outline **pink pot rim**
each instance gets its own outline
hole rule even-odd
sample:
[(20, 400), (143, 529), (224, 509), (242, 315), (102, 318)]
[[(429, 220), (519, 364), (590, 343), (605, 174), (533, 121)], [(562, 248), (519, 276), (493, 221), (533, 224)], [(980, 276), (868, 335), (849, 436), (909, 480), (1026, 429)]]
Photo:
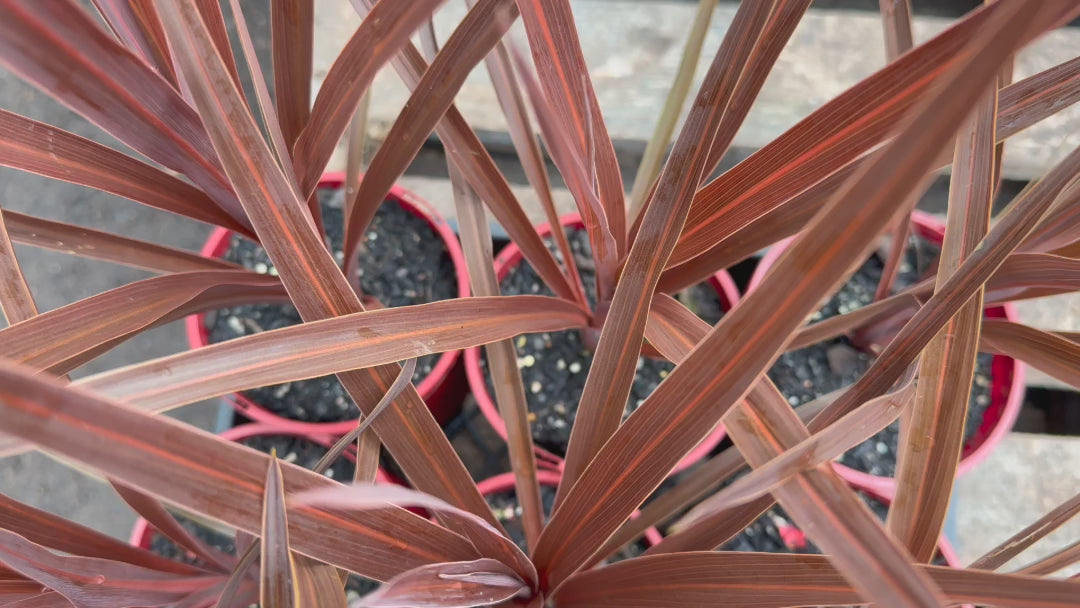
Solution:
[[(464, 356), (466, 373), (471, 390), (484, 417), (499, 436), (505, 441), (507, 437), (505, 424), (488, 390), (480, 365), (481, 349), (477, 347), (464, 350)], [(670, 475), (677, 474), (705, 458), (726, 436), (723, 426), (719, 425), (675, 466)], [(728, 310), (739, 301), (739, 291), (734, 281), (726, 270), (721, 270), (710, 277), (709, 281), (720, 297), (722, 303)], [(516, 244), (511, 242), (498, 253), (494, 263), (497, 279), (501, 280), (517, 264), (523, 259), (523, 254)], [(562, 470), (563, 458), (538, 446), (534, 448), (539, 460), (537, 465), (554, 470)], [(577, 212), (560, 216), (562, 226), (581, 227), (585, 224)], [(542, 238), (551, 235), (551, 223), (542, 223), (537, 228), (537, 232)]]
[[(455, 270), (458, 286), (457, 298), (467, 298), (470, 293), (466, 263), (456, 234), (444, 218), (429, 204), (413, 193), (395, 184), (388, 196), (396, 199), (408, 211), (424, 220), (439, 234), (445, 245)], [(341, 435), (355, 428), (355, 419), (336, 422), (309, 422), (289, 419), (274, 413), (239, 392), (222, 397), (236, 410), (256, 422), (268, 424), (299, 434), (320, 434)], [(448, 379), (461, 354), (460, 350), (442, 352), (431, 372), (416, 388), (421, 397), (427, 402)], [(209, 344), (209, 333), (205, 325), (206, 312), (185, 317), (185, 329), (190, 349), (197, 349)], [(200, 253), (205, 257), (220, 257), (227, 250), (233, 232), (217, 226), (210, 235)], [(339, 189), (344, 182), (344, 172), (327, 172), (321, 177), (318, 188)]]
[[(511, 472), (507, 472), (484, 479), (477, 483), (477, 487), (482, 495), (486, 497), (499, 492), (511, 491), (515, 489), (515, 475)], [(551, 470), (539, 469), (537, 473), (539, 484), (548, 487), (557, 488), (561, 480), (561, 472)], [(642, 536), (650, 547), (657, 544), (664, 538), (655, 527), (649, 527)], [(637, 516), (639, 512), (635, 511), (633, 517)]]
[[(1025, 382), (1026, 368), (1021, 361), (1002, 355), (994, 355), (992, 366), (991, 401), (979, 429), (964, 449), (957, 471), (956, 476), (965, 474), (985, 460), (1015, 424), (1022, 407), (1026, 386)], [(893, 478), (877, 476), (834, 463), (834, 468), (843, 478), (860, 487), (892, 492), (896, 482)], [(940, 244), (946, 226), (938, 217), (916, 210), (912, 215), (914, 228), (925, 238)], [(757, 287), (769, 270), (795, 237), (790, 237), (779, 242), (768, 250), (761, 259), (751, 278), (747, 289), (748, 293)], [(990, 305), (983, 311), (986, 316), (1014, 321), (1020, 320), (1013, 303)]]

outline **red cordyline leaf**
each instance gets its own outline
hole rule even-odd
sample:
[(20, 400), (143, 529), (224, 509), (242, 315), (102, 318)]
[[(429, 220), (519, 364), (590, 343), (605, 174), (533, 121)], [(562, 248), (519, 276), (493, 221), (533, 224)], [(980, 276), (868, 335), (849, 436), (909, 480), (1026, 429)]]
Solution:
[[(559, 216), (555, 206), (546, 164), (530, 120), (523, 92), (515, 75), (506, 44), (500, 42), (484, 60), (504, 116), (507, 122), (509, 135), (520, 160), (526, 177), (536, 194), (550, 226), (560, 226)], [(564, 230), (552, 230), (552, 237), (562, 255), (562, 262), (578, 298), (583, 305), (587, 302), (575, 260)]]
[(281, 469), (275, 454), (272, 453), (267, 471), (263, 502), (261, 534), (260, 585), (260, 605), (265, 606), (272, 606), (280, 608), (291, 608), (294, 604), (295, 575), (289, 547), (288, 525)]
[(712, 145), (704, 177), (710, 175), (716, 170), (751, 108), (780, 53), (787, 43), (810, 4), (810, 0), (774, 0), (775, 4), (771, 15), (756, 43), (754, 50), (748, 62), (749, 66), (740, 78)]
[(510, 297), (454, 299), (413, 306), (369, 311), (255, 334), (80, 379), (82, 385), (145, 409), (158, 410), (254, 387), (325, 375), (330, 373), (376, 366), (432, 353), (472, 347), (500, 339), (507, 339), (525, 330), (530, 333), (583, 327), (586, 316), (571, 303), (541, 296), (518, 296)]
[[(162, 7), (168, 39), (178, 51), (181, 72), (229, 176), (268, 253), (302, 318), (309, 321), (363, 311), (362, 305), (315, 230), (304, 205), (281, 172), (238, 91), (227, 83), (223, 66), (190, 3), (163, 2)], [(375, 422), (374, 428), (413, 485), (495, 521), (456, 453), (414, 388), (407, 388), (393, 408)], [(379, 55), (366, 62), (357, 81), (339, 82), (341, 95), (347, 97), (361, 90), (382, 57), (390, 58), (408, 39), (410, 19), (421, 16), (410, 7), (427, 6), (427, 2), (382, 3), (364, 23), (381, 23), (384, 30), (362, 25), (330, 73), (350, 59), (349, 49), (375, 49)], [(362, 410), (369, 411), (400, 372), (400, 366), (393, 364), (339, 374), (340, 381)], [(310, 125), (297, 143), (299, 152), (313, 125), (325, 126), (317, 98)], [(311, 155), (297, 153), (302, 166), (310, 167)], [(383, 18), (394, 18), (398, 23), (388, 24)], [(352, 43), (358, 37), (362, 39), (359, 48)], [(416, 450), (415, 445), (426, 445), (426, 450)], [(336, 81), (328, 75), (327, 84)]]
[[(92, 468), (105, 475), (186, 510), (204, 515), (253, 534), (259, 534), (265, 474), (269, 456), (235, 443), (229, 442), (165, 417), (152, 416), (36, 373), (32, 369), (0, 361), (0, 411), (5, 421), (4, 432)], [(290, 509), (289, 522), (292, 550), (380, 581), (425, 563), (481, 558), (467, 540), (405, 510), (389, 507), (349, 515), (308, 507)], [(284, 465), (282, 470), (287, 494), (338, 485), (327, 478), (292, 465)]]
[(487, 55), (516, 19), (517, 10), (513, 0), (480, 0), (469, 11), (425, 72), (375, 155), (371, 160), (352, 203), (345, 235), (344, 254), (350, 268), (357, 264), (356, 253), (368, 225), (396, 181), (416, 156), (424, 142), (450, 106), (456, 94), (475, 65)]
[(294, 555), (296, 605), (301, 607), (314, 606), (329, 608), (346, 608), (347, 602), (346, 592), (341, 580), (347, 573), (304, 556)]
[(1053, 252), (1075, 258), (1075, 247), (1080, 235), (1078, 228), (1078, 217), (1073, 205), (1064, 203), (1066, 198), (1074, 202), (1080, 191), (1076, 183), (1071, 183), (1063, 194), (1061, 204), (1055, 203), (1054, 207), (1043, 216), (1039, 223), (1026, 238), (1022, 246), (1022, 250), (1037, 252)]
[(53, 591), (41, 592), (40, 585), (35, 584), (38, 588), (36, 593), (23, 595), (18, 598), (14, 603), (5, 604), (5, 608), (72, 608), (73, 604), (61, 595)]
[(937, 332), (993, 274), (1019, 245), (1045, 212), (1080, 172), (1080, 148), (1072, 152), (1040, 180), (1031, 185), (1008, 206), (980, 244), (955, 272), (912, 317), (885, 347), (866, 374), (828, 406), (809, 426), (813, 430), (823, 428), (858, 405), (862, 401), (885, 390), (899, 377)]
[(996, 570), (1039, 540), (1069, 521), (1080, 512), (1080, 494), (1077, 494), (1043, 516), (973, 562), (969, 567), (973, 569)]
[(211, 547), (190, 533), (157, 500), (120, 483), (111, 482), (112, 487), (124, 501), (137, 514), (144, 519), (159, 532), (171, 540), (182, 549), (190, 552), (207, 564), (223, 572), (228, 572), (231, 567), (232, 558)]
[(275, 103), (279, 123), (287, 144), (293, 144), (307, 124), (310, 113), (312, 70), (313, 66), (314, 6), (313, 0), (285, 0), (271, 4), (272, 49)]
[[(1080, 260), (1052, 254), (1032, 253), (1012, 253), (996, 271), (987, 283), (985, 302), (992, 303), (1019, 300), (1071, 292), (1080, 289)], [(1061, 201), (1065, 204), (1073, 204), (1074, 198)]]
[(415, 31), (443, 0), (416, 0), (408, 2), (392, 2), (378, 3), (346, 44), (330, 68), (316, 97), (306, 126), (297, 140), (293, 151), (302, 198), (310, 195), (354, 113), (364, 92), (368, 88), (378, 69), (395, 55), (408, 41), (409, 36)]
[(887, 61), (892, 61), (913, 47), (911, 0), (896, 0), (889, 2), (881, 2), (880, 7), (884, 27), (886, 55)]
[[(1018, 11), (1016, 2), (1000, 2), (991, 6), (993, 27), (983, 27), (974, 33), (972, 45), (956, 67), (936, 74), (938, 83), (900, 134), (868, 168), (856, 176), (816, 217), (812, 224), (785, 254), (763, 284), (733, 309), (612, 436), (554, 515), (533, 555), (550, 589), (576, 570), (658, 484), (685, 453), (698, 443), (770, 364), (800, 323), (850, 270), (851, 260), (863, 258), (878, 232), (892, 220), (892, 211), (936, 160), (925, 150), (939, 150), (949, 138), (983, 85), (996, 74), (997, 63), (1019, 45), (1070, 14), (1061, 4), (1040, 5), (1037, 24), (1004, 31), (1007, 20), (998, 9), (1007, 14)], [(594, 488), (619, 487), (620, 493), (598, 493)]]
[(1080, 345), (1069, 337), (1037, 329), (1024, 325), (1007, 321), (988, 320), (984, 322), (980, 350), (1002, 354), (1022, 360), (1036, 368), (1062, 381), (1080, 387)]
[(628, 203), (630, 217), (635, 225), (633, 233), (640, 218), (645, 199), (653, 193), (663, 159), (670, 144), (678, 119), (682, 113), (688, 97), (716, 5), (716, 0), (704, 0), (699, 2), (690, 24), (680, 56), (680, 60), (651, 134), (648, 139), (634, 175)]
[[(451, 105), (447, 110), (443, 120), (436, 126), (436, 131), (450, 159), (491, 211), (497, 222), (503, 226), (511, 240), (520, 247), (525, 258), (557, 296), (570, 300), (576, 299), (575, 293), (549, 249), (544, 244), (489, 153), (455, 106)], [(410, 43), (405, 45), (392, 62), (396, 72), (409, 90), (415, 90), (428, 66), (419, 51)], [(374, 0), (351, 0), (354, 8), (364, 19), (375, 4)]]
[[(885, 37), (886, 60), (891, 63), (914, 46), (912, 28), (910, 0), (900, 0), (892, 2), (884, 2), (880, 4)], [(906, 248), (911, 223), (909, 214), (904, 214), (893, 227), (891, 241), (874, 297), (875, 301), (887, 296), (894, 281)], [(904, 205), (905, 209), (912, 210), (921, 196), (914, 193)]]
[[(1072, 292), (1080, 289), (1080, 260), (1051, 254), (1031, 253), (1011, 253), (987, 282), (984, 304), (988, 305)], [(787, 348), (792, 350), (855, 331), (873, 324), (896, 323), (908, 320), (933, 293), (933, 279), (928, 279), (890, 297), (846, 314), (809, 325), (801, 329)]]
[(167, 81), (130, 51), (111, 39), (85, 12), (70, 0), (39, 2), (32, 0), (3, 0), (4, 19), (0, 23), (0, 62), (133, 148), (165, 166), (187, 175), (237, 222), (244, 226), (249, 225), (216, 159), (216, 155), (196, 114)]
[[(843, 138), (827, 149), (842, 156), (817, 172), (809, 173), (802, 169), (805, 164), (825, 157), (808, 149), (822, 141), (817, 137), (801, 137), (802, 129), (816, 129), (832, 124), (834, 129), (856, 125), (864, 128), (850, 130), (854, 134), (866, 133), (865, 128), (872, 127), (873, 138), (858, 150), (869, 150), (889, 136), (897, 118), (890, 107), (881, 105), (876, 95), (894, 93), (887, 88), (900, 81), (889, 71), (899, 69), (889, 65), (881, 72), (888, 75), (880, 83), (872, 77), (826, 105), (742, 163), (715, 180), (697, 193), (695, 200), (708, 205), (722, 205), (718, 215), (704, 225), (710, 228), (709, 242), (696, 246), (680, 244), (674, 256), (697, 256), (669, 267), (659, 287), (670, 292), (695, 284), (715, 272), (751, 255), (763, 246), (795, 233), (804, 223), (788, 215), (802, 212), (793, 203), (799, 198), (805, 203), (822, 205), (838, 182), (829, 176), (837, 171), (854, 171), (868, 159), (861, 151), (856, 153), (849, 138)], [(1080, 61), (1069, 61), (1002, 90), (999, 108), (998, 142), (1035, 123), (1080, 100)], [(943, 50), (939, 40), (935, 39), (913, 50), (911, 55), (918, 57)], [(896, 98), (908, 109), (913, 96), (925, 90), (925, 86), (915, 86)], [(792, 158), (802, 155), (805, 160), (790, 164), (781, 172), (776, 171), (777, 154)], [(695, 214), (694, 203), (684, 235), (700, 223)], [(940, 35), (947, 37), (972, 30), (962, 23), (954, 26), (962, 31)], [(953, 40), (948, 51), (955, 55), (959, 41)], [(1047, 87), (1044, 79), (1059, 83), (1061, 87)], [(773, 175), (769, 180), (758, 177), (763, 171)], [(781, 226), (761, 225), (766, 219)], [(981, 13), (975, 13), (970, 18), (984, 19)], [(888, 108), (886, 115), (872, 114)], [(746, 186), (735, 186), (732, 182), (745, 182)], [(943, 156), (939, 165), (949, 161)], [(1006, 122), (1005, 116), (1016, 117)], [(899, 63), (911, 60), (903, 57)], [(872, 118), (870, 125), (862, 124)], [(1033, 81), (1044, 83), (1038, 87)]]
[[(731, 446), (679, 480), (676, 486), (645, 506), (636, 518), (626, 522), (598, 554), (613, 546), (615, 538), (633, 540), (647, 528), (685, 509), (719, 488), (740, 470), (746, 467), (746, 461), (735, 448)], [(648, 550), (646, 554), (712, 549), (720, 546), (756, 519), (775, 502), (767, 496), (730, 510), (719, 511), (704, 517), (683, 531), (666, 537)], [(677, 301), (662, 293), (654, 297), (645, 337), (660, 347), (665, 357), (673, 361), (681, 361), (710, 330), (710, 326)], [(797, 414), (806, 422), (830, 396), (825, 396), (796, 409)]]
[[(981, 288), (945, 325), (922, 353), (919, 364), (920, 380), (914, 405), (901, 426), (899, 456), (896, 474), (897, 492), (888, 515), (888, 528), (910, 551), (917, 560), (928, 563), (933, 559), (942, 530), (963, 443), (965, 423), (983, 313), (983, 292)], [(997, 83), (984, 93), (956, 139), (950, 185), (947, 224), (936, 277), (936, 287), (940, 288), (979, 244), (989, 228), (995, 182), (995, 120), (997, 112)]]
[(23, 275), (6, 228), (4, 212), (0, 209), (0, 310), (9, 324), (14, 324), (36, 316), (38, 312), (33, 296)]
[[(655, 608), (683, 608), (687, 606), (724, 606), (728, 608), (776, 608), (785, 606), (848, 605), (863, 601), (850, 584), (845, 581), (824, 556), (808, 555), (724, 552), (695, 552), (635, 558), (574, 575), (558, 592), (555, 599), (561, 604), (584, 608), (617, 608), (633, 605), (645, 605)], [(1062, 608), (1074, 606), (1080, 583), (930, 566), (917, 566), (940, 585), (951, 604), (965, 603), (1030, 608)]]
[[(515, 476), (515, 493), (522, 510), (522, 527), (527, 548), (535, 545), (543, 526), (544, 513), (537, 475), (536, 460), (523, 384), (517, 364), (517, 354), (511, 339), (491, 343), (485, 349), (497, 405), (506, 424), (508, 452), (511, 469)], [(484, 213), (482, 202), (451, 160), (447, 165), (451, 182), (461, 238), (473, 293), (479, 296), (494, 296), (499, 294), (499, 286), (492, 263), (492, 241), (487, 218)], [(429, 21), (423, 32), (422, 42), (428, 55), (434, 55), (438, 48), (433, 22)], [(533, 136), (527, 127), (519, 124), (518, 130), (525, 129), (530, 140)], [(565, 236), (560, 229), (555, 233), (562, 236), (559, 242), (565, 242)], [(518, 120), (525, 120), (524, 114), (518, 114)], [(503, 82), (504, 87), (514, 85)]]
[[(810, 0), (777, 0), (770, 16), (755, 44), (744, 72), (740, 77), (712, 143), (703, 179), (714, 173), (738, 132), (779, 56), (810, 4)], [(631, 234), (636, 234), (638, 226), (636, 224)], [(635, 219), (640, 222), (643, 213)]]
[(92, 0), (94, 5), (102, 15), (114, 33), (125, 45), (171, 83), (175, 89), (180, 90), (161, 24), (153, 4), (149, 2), (130, 2), (130, 0)]
[[(237, 0), (230, 0), (230, 6), (233, 12), (236, 29), (245, 61), (252, 76), (251, 79), (262, 120), (266, 127), (272, 147), (280, 166), (294, 190), (299, 197), (299, 188), (292, 170), (292, 163), (289, 142), (285, 137), (282, 127), (278, 124), (277, 114), (266, 83), (240, 4)], [(321, 208), (316, 195), (309, 199), (308, 207), (317, 226), (321, 226)]]
[(243, 90), (229, 39), (224, 17), (219, 0), (193, 0), (212, 40), (214, 45), (222, 59), (231, 78), (238, 91)]
[[(248, 30), (244, 16), (238, 0), (230, 0), (230, 5), (233, 12), (236, 30), (251, 78), (260, 114), (279, 165), (298, 197), (300, 190), (294, 171), (290, 147), (295, 138), (291, 140), (287, 139), (279, 120), (275, 106), (267, 86), (255, 48)], [(311, 194), (308, 198), (307, 207), (318, 233), (325, 233), (322, 217), (321, 206), (317, 195)], [(310, 81), (305, 92), (310, 96)], [(304, 112), (307, 112), (307, 102), (305, 97)], [(285, 3), (276, 3), (280, 6)]]
[(224, 578), (219, 575), (187, 576), (146, 569), (135, 565), (96, 558), (76, 557), (56, 555), (16, 534), (0, 529), (0, 562), (47, 588), (56, 591), (81, 608), (114, 608), (126, 606), (159, 606), (174, 602), (193, 592), (221, 582)]
[[(183, 600), (174, 604), (171, 608), (210, 608), (216, 606), (230, 606), (229, 600), (222, 595), (224, 585), (216, 585), (203, 591), (191, 594)], [(258, 599), (257, 590), (254, 583), (251, 579), (243, 579), (243, 590), (248, 595), (240, 596), (242, 601), (249, 605), (254, 604)]]
[[(706, 185), (696, 197), (679, 247), (672, 256), (669, 265), (678, 264), (706, 250), (719, 236), (714, 228), (724, 213), (749, 213), (744, 202), (754, 196), (761, 206), (766, 194), (774, 194), (781, 200), (797, 193), (876, 146), (894, 131), (897, 120), (916, 103), (933, 81), (924, 65), (933, 65), (936, 70), (946, 70), (962, 58), (964, 44), (986, 21), (995, 8), (987, 7), (975, 12), (912, 52), (885, 67), (820, 108), (760, 150), (750, 159)], [(731, 190), (727, 187), (744, 183), (752, 188)], [(765, 169), (772, 179), (763, 179), (756, 173)]]
[(1080, 560), (1080, 541), (1075, 541), (1070, 545), (1046, 557), (1028, 565), (1018, 571), (1018, 573), (1034, 575), (1049, 575), (1069, 566)]
[[(539, 70), (548, 101), (555, 110), (555, 117), (572, 136), (576, 149), (589, 166), (595, 166), (596, 189), (603, 208), (603, 221), (607, 225), (616, 248), (612, 254), (616, 258), (626, 251), (626, 226), (622, 179), (612, 143), (603, 119), (582, 52), (570, 4), (567, 0), (552, 0), (528, 1), (518, 0), (536, 66)], [(594, 255), (603, 260), (607, 256), (596, 247), (604, 244), (592, 241)], [(590, 237), (599, 235), (590, 227)]]
[[(859, 592), (862, 597), (877, 604), (905, 608), (909, 606), (944, 606), (941, 590), (923, 573), (913, 567), (911, 555), (888, 535), (879, 519), (828, 464), (819, 466), (773, 488), (773, 495), (801, 528), (810, 532), (811, 539), (827, 554), (838, 570)], [(760, 467), (809, 437), (808, 431), (774, 384), (765, 377), (748, 395), (745, 405), (730, 411), (724, 419), (727, 432), (752, 466)]]
[[(201, 569), (156, 555), (150, 552), (115, 539), (90, 528), (82, 526), (67, 519), (35, 508), (0, 494), (0, 528), (19, 535), (31, 542), (61, 552), (84, 557), (92, 557), (117, 562), (125, 562), (148, 569), (190, 576), (205, 573)], [(0, 570), (0, 580), (3, 574)]]
[(120, 152), (63, 130), (4, 110), (0, 110), (0, 165), (108, 192), (159, 209), (179, 214), (186, 217), (250, 234), (250, 232), (221, 209), (203, 192), (183, 181)]
[(165, 275), (131, 283), (48, 312), (0, 331), (0, 356), (56, 374), (64, 373), (107, 350), (137, 332), (205, 309), (259, 301), (264, 299), (285, 301), (286, 296), (279, 283), (274, 277), (260, 275), (244, 270), (209, 270)]
[(1046, 117), (1080, 100), (1080, 56), (1031, 76), (1011, 85), (1003, 87), (999, 95), (999, 109), (997, 124), (999, 130), (1012, 134), (1027, 128)]
[(610, 299), (614, 287), (617, 258), (615, 254), (618, 246), (615, 241), (601, 201), (595, 189), (596, 182), (590, 161), (574, 143), (573, 135), (563, 121), (559, 120), (531, 66), (517, 47), (510, 46), (518, 73), (524, 83), (542, 135), (552, 161), (561, 174), (573, 197), (590, 241), (596, 268), (596, 286), (597, 298), (602, 301)]
[(727, 510), (763, 496), (798, 473), (827, 463), (869, 438), (896, 420), (915, 395), (914, 372), (905, 383), (892, 392), (873, 399), (827, 428), (801, 441), (733, 483), (697, 506), (683, 519), (681, 525), (685, 526), (709, 514)]
[(62, 222), (39, 218), (8, 210), (2, 210), (3, 217), (10, 239), (17, 243), (74, 255), (84, 258), (102, 260), (159, 273), (172, 273), (203, 270), (239, 270), (239, 266), (217, 258), (208, 258), (186, 250), (174, 248)]
[(481, 553), (506, 565), (521, 580), (526, 582), (531, 589), (535, 589), (537, 574), (535, 568), (518, 546), (480, 517), (453, 506), (435, 497), (396, 485), (357, 484), (350, 486), (340, 486), (310, 491), (290, 496), (290, 504), (311, 505), (343, 510), (358, 510), (375, 509), (389, 505), (404, 507), (415, 507), (436, 511), (447, 519), (459, 522), (462, 528), (471, 530), (470, 538)]
[(529, 588), (516, 577), (510, 569), (500, 562), (489, 558), (465, 562), (457, 562), (427, 565), (404, 573), (383, 585), (375, 592), (360, 599), (357, 606), (368, 608), (467, 608), (496, 605), (516, 597), (528, 596)]
[[(553, 162), (562, 175), (565, 182), (575, 201), (590, 240), (596, 267), (596, 297), (602, 301), (609, 299), (614, 285), (617, 260), (614, 255), (616, 245), (595, 188), (595, 177), (589, 173), (589, 164), (573, 143), (572, 136), (564, 124), (555, 118), (555, 112), (549, 103), (535, 74), (518, 48), (510, 46), (518, 73), (523, 81), (536, 116), (540, 130)], [(552, 225), (562, 225), (558, 221)]]
[(568, 445), (566, 460), (556, 505), (560, 503), (601, 448), (620, 425), (635, 372), (650, 301), (663, 267), (678, 238), (692, 198), (705, 168), (710, 142), (751, 49), (769, 13), (770, 2), (742, 3), (710, 67), (672, 151), (666, 167), (679, 169), (662, 171), (652, 203), (646, 210), (641, 229), (635, 239), (615, 292), (583, 391)]

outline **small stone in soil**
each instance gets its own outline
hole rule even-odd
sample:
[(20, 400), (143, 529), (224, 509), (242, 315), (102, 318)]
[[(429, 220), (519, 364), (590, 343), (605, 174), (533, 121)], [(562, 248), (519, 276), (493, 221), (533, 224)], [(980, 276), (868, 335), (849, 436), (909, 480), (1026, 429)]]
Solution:
[[(374, 296), (386, 306), (393, 307), (424, 303), (456, 297), (457, 281), (452, 262), (439, 235), (423, 220), (415, 216), (391, 200), (379, 207), (367, 232), (368, 239), (360, 248), (359, 281), (363, 293)], [(281, 385), (256, 388), (243, 393), (252, 401), (283, 417), (308, 422), (334, 422), (358, 418), (359, 412), (335, 376), (325, 376)], [(277, 304), (256, 304), (234, 307), (210, 313), (205, 317), (210, 343), (217, 343), (261, 332), (299, 324), (302, 318), (293, 306)], [(340, 265), (343, 236), (343, 190), (329, 192), (319, 190), (327, 235)], [(258, 244), (235, 235), (223, 259), (269, 274), (276, 274), (276, 270), (265, 251)], [(419, 357), (413, 380), (417, 384), (429, 375), (441, 354)]]

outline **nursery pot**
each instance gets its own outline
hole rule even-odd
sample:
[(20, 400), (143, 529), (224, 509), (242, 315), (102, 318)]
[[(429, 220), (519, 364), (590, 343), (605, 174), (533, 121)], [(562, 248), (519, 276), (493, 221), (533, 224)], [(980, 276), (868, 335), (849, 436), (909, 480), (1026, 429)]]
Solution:
[[(415, 387), (440, 425), (446, 424), (457, 414), (468, 388), (460, 358), (460, 350), (444, 352), (438, 359), (431, 372)], [(395, 185), (387, 197), (396, 201), (403, 209), (425, 221), (440, 237), (454, 267), (457, 280), (457, 297), (469, 297), (469, 288), (466, 264), (457, 236), (445, 220), (429, 205), (413, 193)], [(273, 412), (241, 393), (234, 393), (224, 398), (240, 413), (256, 422), (268, 424), (291, 433), (336, 436), (352, 430), (356, 424), (355, 420), (332, 422), (312, 422), (293, 420)], [(205, 312), (185, 318), (187, 337), (191, 348), (199, 348), (210, 344)], [(219, 227), (213, 231), (201, 252), (206, 257), (222, 257), (230, 247), (233, 232)], [(319, 183), (319, 189), (335, 190), (341, 187), (345, 176), (339, 172), (331, 172), (323, 175)]]
[[(335, 440), (334, 436), (326, 435), (314, 435), (310, 433), (284, 430), (278, 426), (266, 423), (251, 423), (233, 427), (221, 433), (220, 437), (234, 442), (260, 436), (291, 436), (307, 440), (329, 448)], [(129, 542), (134, 546), (149, 550), (154, 529), (146, 520), (140, 517), (135, 522)], [(400, 481), (393, 478), (380, 467), (377, 471), (375, 482), (381, 484), (392, 484), (403, 485)], [(342, 457), (351, 462), (355, 462), (355, 452), (347, 448)]]
[[(506, 427), (487, 385), (481, 364), (481, 348), (465, 349), (465, 366), (468, 382), (480, 410), (496, 432), (503, 440), (507, 439)], [(681, 472), (704, 458), (726, 436), (723, 427), (718, 425), (709, 435), (678, 463), (671, 474)], [(724, 269), (709, 278), (708, 284), (715, 289), (724, 310), (730, 310), (739, 299), (739, 293), (734, 281)], [(516, 244), (512, 242), (499, 252), (495, 259), (494, 264), (497, 280), (502, 281), (523, 259), (523, 254)], [(554, 470), (561, 470), (563, 457), (537, 446), (538, 465)], [(583, 228), (584, 224), (578, 213), (563, 215), (560, 221), (563, 226), (569, 228)], [(538, 225), (537, 232), (543, 238), (549, 237), (552, 231), (549, 223)]]
[[(504, 492), (510, 492), (515, 490), (515, 475), (511, 472), (506, 472), (483, 480), (477, 483), (477, 487), (485, 498)], [(537, 471), (539, 485), (543, 487), (557, 488), (561, 479), (561, 472), (541, 469)], [(650, 527), (645, 532), (642, 537), (649, 546), (657, 544), (662, 540), (662, 536), (656, 528)], [(636, 517), (636, 513), (631, 517)]]
[[(1025, 388), (1025, 370), (1021, 361), (1002, 355), (994, 355), (991, 365), (990, 403), (985, 412), (980, 426), (964, 445), (957, 471), (957, 476), (966, 473), (987, 457), (1013, 426), (1022, 406)], [(891, 494), (895, 484), (894, 478), (882, 477), (859, 471), (835, 462), (834, 467), (841, 476), (863, 489), (872, 489), (878, 494)], [(939, 247), (943, 242), (945, 227), (943, 223), (932, 215), (917, 211), (912, 214), (912, 233)], [(748, 293), (757, 287), (771, 267), (790, 244), (793, 237), (781, 242), (769, 249), (761, 259), (752, 276), (748, 286)], [(984, 311), (985, 317), (1018, 320), (1014, 306), (1010, 303), (987, 306)]]

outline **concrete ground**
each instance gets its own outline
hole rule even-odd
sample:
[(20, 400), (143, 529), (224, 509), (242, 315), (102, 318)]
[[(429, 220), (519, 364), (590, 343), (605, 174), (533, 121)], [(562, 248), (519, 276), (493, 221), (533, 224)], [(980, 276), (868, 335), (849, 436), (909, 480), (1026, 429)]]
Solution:
[[(581, 0), (575, 3), (583, 29), (601, 21), (614, 32), (585, 36), (593, 78), (613, 96), (601, 99), (616, 138), (633, 141), (646, 137), (681, 45), (692, 3)], [(990, 459), (958, 482), (954, 504), (958, 550), (968, 562), (1066, 498), (1080, 492), (1080, 439), (1012, 434)], [(879, 24), (875, 15), (830, 12), (810, 14), (811, 25), (799, 28), (793, 44), (800, 48), (784, 52), (778, 73), (767, 83), (763, 110), (755, 110), (737, 144), (751, 150), (882, 63)], [(0, 206), (111, 231), (197, 251), (210, 228), (102, 193), (0, 168)], [(128, 534), (134, 516), (106, 486), (36, 453), (0, 460), (0, 492), (123, 538)], [(17, 246), (17, 253), (41, 311), (49, 310), (147, 276), (133, 269)], [(1080, 109), (1075, 108), (1053, 124), (1034, 129), (1007, 154), (1016, 178), (1027, 179), (1077, 142)], [(117, 142), (11, 75), (0, 70), (0, 106), (111, 145)], [(176, 352), (186, 347), (181, 325), (174, 324), (144, 333), (78, 371), (75, 377)], [(344, 2), (317, 0), (316, 79), (320, 78), (356, 23)], [(498, 109), (493, 109), (485, 73), (473, 74), (460, 98), (465, 115), (498, 132)], [(378, 79), (373, 134), (384, 132), (407, 97), (387, 69)], [(1053, 328), (1080, 329), (1080, 314), (1062, 314), (1080, 305), (1071, 300), (1030, 304), (1030, 318)], [(1030, 72), (1075, 52), (1074, 31), (1061, 34), (1025, 56), (1022, 71)], [(452, 217), (452, 205), (446, 180), (429, 175), (407, 175), (402, 182)], [(217, 404), (205, 403), (185, 408), (176, 415), (208, 429), (214, 422)], [(721, 3), (706, 49), (714, 48), (729, 23), (733, 7)], [(628, 57), (604, 56), (604, 48), (632, 39), (641, 42)], [(920, 18), (916, 28), (921, 39), (945, 27), (944, 19)], [(534, 221), (543, 218), (525, 187), (515, 186)], [(458, 3), (449, 3), (438, 24), (444, 40)], [(573, 209), (573, 202), (564, 190), (556, 193), (562, 211)], [(1080, 532), (1078, 521), (1062, 535), (1075, 539)], [(256, 9), (251, 16), (265, 26), (265, 17)], [(605, 20), (584, 18), (602, 10)]]

